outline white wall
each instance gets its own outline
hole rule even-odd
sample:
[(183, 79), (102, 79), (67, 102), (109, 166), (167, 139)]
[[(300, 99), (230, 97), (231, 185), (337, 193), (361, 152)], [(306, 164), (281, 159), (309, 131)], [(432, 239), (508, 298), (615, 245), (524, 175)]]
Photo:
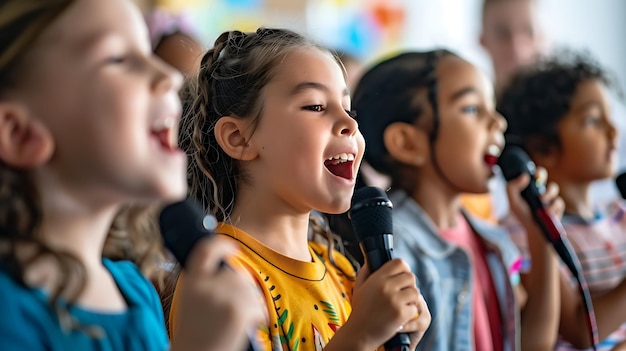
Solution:
[[(623, 89), (626, 90), (626, 0), (539, 0), (540, 15), (545, 32), (552, 45), (567, 46), (576, 49), (588, 49), (603, 64), (617, 75)], [(435, 46), (447, 46), (491, 73), (491, 67), (487, 56), (478, 43), (482, 0), (404, 0), (409, 12), (407, 32), (403, 45), (408, 48), (425, 49)]]

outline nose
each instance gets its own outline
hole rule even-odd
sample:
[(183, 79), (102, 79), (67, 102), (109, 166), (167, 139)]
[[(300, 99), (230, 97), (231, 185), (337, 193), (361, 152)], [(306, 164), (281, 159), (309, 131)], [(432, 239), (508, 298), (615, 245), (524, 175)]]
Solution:
[(335, 128), (335, 133), (339, 135), (343, 135), (352, 136), (356, 134), (358, 130), (358, 124), (356, 120), (351, 116), (345, 110), (341, 109), (339, 113), (340, 117), (335, 125), (334, 130)]
[(177, 70), (168, 64), (158, 58), (154, 58), (153, 61), (154, 73), (155, 71), (153, 82), (153, 90), (160, 92), (166, 92), (171, 90), (178, 91), (182, 87), (183, 81), (183, 77), (181, 73)]
[(508, 124), (505, 118), (499, 112), (495, 111), (494, 111), (492, 115), (492, 119), (491, 128), (492, 128), (500, 132), (505, 132), (508, 127)]
[(606, 124), (607, 131), (607, 135), (609, 139), (612, 143), (614, 143), (618, 136), (618, 131), (615, 125), (612, 121), (607, 119)]

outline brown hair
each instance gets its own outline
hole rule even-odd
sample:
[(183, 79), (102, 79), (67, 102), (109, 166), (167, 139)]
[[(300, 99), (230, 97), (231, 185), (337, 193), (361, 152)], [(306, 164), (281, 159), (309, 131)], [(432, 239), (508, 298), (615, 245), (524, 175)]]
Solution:
[[(17, 169), (0, 160), (0, 262), (7, 273), (22, 285), (26, 285), (25, 274), (30, 266), (44, 257), (52, 259), (58, 266), (59, 276), (51, 291), (50, 306), (57, 312), (62, 328), (67, 331), (74, 329), (82, 330), (93, 336), (101, 335), (98, 328), (80, 325), (69, 315), (68, 308), (83, 291), (86, 281), (86, 270), (82, 263), (72, 254), (54, 249), (42, 240), (39, 232), (43, 214), (37, 189), (30, 177), (28, 170)], [(75, 0), (0, 0), (0, 101), (4, 100), (10, 91), (17, 88), (23, 75), (27, 72), (26, 63), (37, 59), (31, 52), (44, 31), (73, 4)], [(155, 272), (154, 267), (164, 259), (155, 223), (154, 209), (147, 208), (129, 207), (122, 210), (116, 219), (108, 236), (103, 254), (114, 259), (131, 259), (141, 266), (145, 272)], [(18, 255), (17, 247), (28, 248), (28, 255)]]
[[(482, 10), (481, 15), (482, 13), (482, 18), (484, 19), (487, 8), (492, 5), (495, 4), (513, 1), (521, 1), (519, 0), (483, 0), (482, 6)], [(538, 0), (524, 0), (526, 1), (530, 1), (535, 2)]]
[[(214, 126), (221, 117), (229, 115), (252, 120), (252, 127), (256, 128), (263, 109), (262, 90), (272, 78), (277, 67), (290, 51), (300, 48), (313, 47), (332, 55), (329, 50), (312, 42), (297, 33), (283, 29), (260, 28), (255, 32), (228, 31), (221, 34), (214, 43), (214, 47), (203, 56), (200, 70), (197, 76), (189, 80), (181, 93), (184, 109), (179, 136), (180, 146), (188, 155), (189, 196), (199, 201), (206, 210), (222, 222), (229, 221), (231, 212), (236, 201), (237, 191), (241, 183), (250, 181), (250, 177), (243, 172), (238, 161), (230, 157), (219, 147), (214, 134)], [(322, 224), (312, 215), (310, 224), (314, 234), (325, 234), (331, 251), (337, 241), (336, 236), (329, 231), (327, 226)], [(342, 66), (335, 55), (335, 60)], [(333, 256), (329, 251), (331, 261)]]

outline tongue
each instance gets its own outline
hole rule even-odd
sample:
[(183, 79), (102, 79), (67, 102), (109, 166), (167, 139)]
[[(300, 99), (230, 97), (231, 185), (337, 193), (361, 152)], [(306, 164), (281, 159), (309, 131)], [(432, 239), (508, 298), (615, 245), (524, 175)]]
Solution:
[(351, 180), (353, 176), (352, 171), (352, 167), (353, 161), (342, 162), (340, 163), (334, 163), (337, 161), (326, 161), (325, 164), (326, 168), (333, 174), (339, 177), (345, 178), (346, 179)]
[(486, 154), (484, 157), (484, 161), (487, 162), (485, 163), (491, 167), (492, 167), (496, 165), (498, 160), (498, 157), (492, 155)]
[(169, 129), (165, 129), (151, 133), (155, 136), (160, 143), (163, 148), (169, 151), (172, 151), (177, 147), (171, 143), (170, 136), (171, 130)]

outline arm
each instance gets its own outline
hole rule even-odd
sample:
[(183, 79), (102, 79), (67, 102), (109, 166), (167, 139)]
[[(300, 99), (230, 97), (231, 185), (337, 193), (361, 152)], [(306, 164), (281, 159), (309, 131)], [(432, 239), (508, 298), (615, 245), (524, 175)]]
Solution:
[[(584, 349), (592, 346), (585, 320), (586, 317), (582, 299), (577, 288), (573, 286), (568, 282), (566, 277), (562, 275), (560, 280), (561, 296), (561, 324), (560, 331), (564, 339), (570, 342), (577, 348)], [(592, 301), (594, 308), (598, 327), (599, 339), (602, 340), (612, 332), (619, 328), (622, 323), (626, 322), (623, 311), (626, 311), (626, 280), (623, 280), (620, 284), (610, 291), (603, 294), (592, 294)]]
[[(558, 335), (560, 299), (558, 261), (556, 254), (534, 221), (528, 207), (520, 195), (520, 191), (528, 184), (529, 177), (525, 175), (507, 184), (507, 191), (512, 211), (522, 224), (527, 236), (528, 249), (532, 262), (532, 267), (530, 271), (521, 275), (522, 286), (518, 289), (525, 289), (526, 300), (524, 304), (520, 304), (521, 320), (521, 342), (523, 350), (553, 350)], [(562, 213), (563, 203), (558, 196), (558, 187), (551, 185), (543, 196), (542, 200), (550, 205), (548, 211), (555, 213)]]
[(522, 350), (553, 350), (558, 335), (559, 317), (559, 274), (557, 257), (553, 249), (543, 236), (535, 224), (527, 226), (529, 249), (532, 260), (532, 268), (529, 273), (521, 275), (521, 281), (527, 295), (526, 303), (521, 308), (521, 332)]

